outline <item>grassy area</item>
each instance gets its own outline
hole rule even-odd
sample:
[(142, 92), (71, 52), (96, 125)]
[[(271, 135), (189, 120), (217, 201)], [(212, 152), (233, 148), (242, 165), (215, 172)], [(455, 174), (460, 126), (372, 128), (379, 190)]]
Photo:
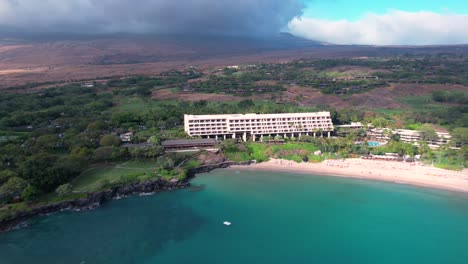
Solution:
[(443, 109), (447, 107), (446, 104), (434, 102), (431, 95), (421, 95), (417, 96), (409, 96), (397, 98), (396, 100), (401, 103), (407, 106), (409, 109), (389, 109), (383, 108), (371, 109), (373, 111), (390, 116), (396, 115), (400, 115), (405, 112), (410, 111), (431, 111)]
[[(273, 157), (294, 161), (299, 163), (302, 162), (303, 158), (311, 156), (313, 157), (313, 153), (319, 149), (311, 143), (299, 143), (289, 142), (282, 145), (273, 145), (270, 147)], [(316, 159), (318, 158), (313, 158)]]
[(252, 157), (248, 151), (240, 151), (238, 152), (232, 152), (226, 153), (227, 156), (230, 161), (240, 162), (243, 161), (247, 161), (252, 160)]
[[(272, 145), (264, 143), (250, 142), (246, 144), (246, 150), (239, 150), (232, 152), (227, 152), (226, 154), (229, 160), (234, 161), (239, 161), (256, 160), (257, 162), (261, 162), (268, 161), (270, 157), (296, 161), (297, 162), (302, 162), (302, 157), (313, 157), (313, 153), (319, 149), (312, 144), (308, 143), (301, 143), (289, 142), (284, 144)], [(314, 157), (313, 160), (318, 160), (319, 158)]]
[(17, 212), (22, 211), (26, 211), (31, 210), (30, 206), (25, 202), (23, 202), (21, 203), (11, 204), (0, 207), (0, 220), (9, 218), (15, 215), (16, 213)]
[(68, 201), (87, 197), (87, 194), (85, 193), (71, 193), (64, 196), (59, 196), (57, 193), (53, 192), (40, 197), (37, 201), (39, 203), (43, 203), (48, 204), (55, 203), (63, 201)]
[(309, 155), (308, 158), (309, 162), (314, 163), (319, 163), (325, 160), (327, 158), (324, 156), (319, 156), (313, 155)]
[(402, 109), (391, 109), (379, 108), (377, 109), (373, 109), (370, 111), (375, 111), (375, 112), (389, 116), (400, 115), (406, 111), (408, 110)]
[(454, 164), (450, 164), (445, 163), (441, 164), (434, 164), (434, 167), (448, 170), (458, 171), (462, 171), (464, 169), (463, 166)]
[(163, 103), (165, 104), (169, 104), (172, 102), (170, 101), (160, 101), (142, 98), (140, 97), (133, 97), (129, 96), (131, 97), (122, 97), (117, 101), (117, 105), (113, 108), (113, 111), (122, 112), (127, 112), (142, 111), (158, 107), (159, 106)]
[(396, 99), (400, 102), (406, 105), (412, 109), (415, 110), (427, 111), (438, 110), (445, 108), (446, 108), (446, 104), (434, 102), (431, 95), (423, 95), (419, 96), (408, 96)]
[(182, 166), (182, 168), (186, 169), (190, 169), (199, 167), (203, 164), (202, 162), (198, 160), (193, 158), (194, 159), (191, 159), (185, 162)]
[(84, 172), (76, 179), (72, 183), (73, 191), (80, 192), (90, 192), (99, 190), (105, 185), (109, 185), (132, 181), (143, 181), (155, 177), (156, 163), (152, 161), (130, 161), (114, 166), (107, 166), (103, 165), (92, 168)]

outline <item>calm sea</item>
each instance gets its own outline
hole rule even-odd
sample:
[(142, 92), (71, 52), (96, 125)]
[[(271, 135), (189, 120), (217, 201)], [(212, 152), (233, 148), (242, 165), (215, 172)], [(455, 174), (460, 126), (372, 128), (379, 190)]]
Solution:
[[(33, 219), (27, 228), (0, 235), (0, 264), (21, 263), (78, 263), (140, 264), (173, 263), (257, 263), (445, 263), (468, 264), (468, 196), (459, 194), (387, 183), (365, 181), (361, 180), (278, 173), (225, 170), (219, 170), (209, 174), (200, 175), (194, 182), (195, 188), (147, 197), (135, 197), (109, 202), (97, 210), (86, 212), (66, 212)], [(233, 222), (230, 227), (223, 225), (224, 221)]]

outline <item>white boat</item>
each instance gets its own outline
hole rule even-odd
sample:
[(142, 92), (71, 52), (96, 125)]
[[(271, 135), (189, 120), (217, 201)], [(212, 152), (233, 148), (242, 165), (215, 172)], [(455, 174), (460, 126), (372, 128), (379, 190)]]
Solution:
[(227, 226), (230, 226), (231, 224), (231, 222), (225, 221), (222, 223)]

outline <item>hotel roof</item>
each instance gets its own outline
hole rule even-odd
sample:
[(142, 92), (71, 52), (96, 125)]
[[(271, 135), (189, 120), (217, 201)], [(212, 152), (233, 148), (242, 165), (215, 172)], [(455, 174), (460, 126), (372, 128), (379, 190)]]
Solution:
[(292, 113), (270, 114), (257, 114), (253, 113), (245, 114), (232, 114), (210, 115), (185, 115), (187, 116), (194, 119), (201, 119), (224, 118), (232, 119), (239, 118), (279, 118), (284, 117), (282, 118), (303, 117), (328, 116), (330, 116), (330, 112), (308, 112), (304, 113)]
[(165, 146), (174, 146), (191, 145), (210, 144), (216, 144), (219, 142), (215, 139), (184, 139), (182, 140), (167, 140), (162, 142), (162, 145)]

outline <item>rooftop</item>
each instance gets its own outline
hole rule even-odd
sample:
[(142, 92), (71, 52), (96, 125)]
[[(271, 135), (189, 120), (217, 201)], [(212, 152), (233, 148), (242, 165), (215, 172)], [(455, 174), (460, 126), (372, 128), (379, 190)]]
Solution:
[(167, 140), (162, 142), (162, 145), (165, 146), (177, 146), (190, 145), (209, 144), (216, 144), (219, 142), (215, 139), (183, 139), (181, 140)]
[(330, 116), (330, 112), (308, 112), (304, 113), (292, 113), (270, 114), (258, 114), (254, 113), (244, 114), (233, 114), (211, 115), (185, 115), (188, 117), (195, 119), (200, 118), (198, 119), (219, 118), (275, 118), (282, 117), (286, 118), (297, 117), (307, 117), (312, 116), (310, 117), (321, 116)]

